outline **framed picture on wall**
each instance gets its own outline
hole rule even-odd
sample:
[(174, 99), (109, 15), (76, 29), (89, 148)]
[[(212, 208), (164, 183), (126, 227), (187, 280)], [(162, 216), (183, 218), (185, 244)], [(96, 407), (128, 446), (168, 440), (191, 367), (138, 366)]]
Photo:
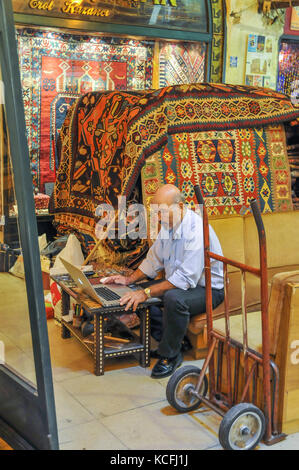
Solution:
[(294, 7), (292, 8), (288, 8), (286, 11), (285, 28), (284, 33), (287, 35), (298, 35), (299, 37), (299, 7)]
[(248, 38), (246, 58), (245, 84), (250, 86), (271, 88), (275, 89), (275, 82), (272, 76), (272, 70), (271, 65), (273, 61), (273, 36), (265, 36), (254, 34), (249, 34)]

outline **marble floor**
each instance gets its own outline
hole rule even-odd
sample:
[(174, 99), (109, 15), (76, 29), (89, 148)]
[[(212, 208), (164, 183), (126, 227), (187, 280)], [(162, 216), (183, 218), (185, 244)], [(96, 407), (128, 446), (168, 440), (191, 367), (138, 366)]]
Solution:
[[(219, 416), (204, 407), (189, 414), (180, 414), (170, 407), (166, 398), (166, 386), (169, 379), (153, 380), (150, 376), (151, 369), (142, 369), (134, 359), (112, 359), (107, 363), (105, 375), (100, 377), (93, 376), (93, 362), (91, 356), (74, 338), (63, 340), (60, 336), (59, 328), (52, 319), (48, 324), (53, 372), (60, 445), (60, 449), (93, 449), (136, 450), (143, 449), (165, 450), (169, 449), (186, 450), (222, 450), (218, 440)], [(268, 447), (263, 444), (259, 445), (258, 449), (268, 450), (299, 449), (299, 433), (288, 437), (284, 442)], [(186, 355), (184, 364), (193, 364), (200, 367), (203, 361), (194, 361), (190, 355)], [(152, 360), (151, 368), (156, 361)]]
[[(104, 376), (96, 377), (93, 373), (93, 359), (87, 350), (74, 338), (62, 340), (59, 327), (54, 320), (48, 320), (48, 326), (60, 447), (62, 449), (72, 449), (143, 450), (147, 449), (160, 450), (176, 449), (181, 450), (221, 450), (218, 439), (218, 431), (220, 419), (216, 414), (203, 407), (189, 414), (180, 414), (170, 407), (166, 399), (166, 386), (169, 379), (155, 380), (150, 378), (151, 369), (142, 369), (134, 358), (111, 359), (107, 362)], [(26, 309), (17, 308), (16, 294), (10, 305), (10, 314), (5, 316), (0, 313), (0, 340), (4, 341), (8, 349), (9, 360), (18, 371), (22, 371), (27, 378), (34, 382), (35, 378), (29, 332), (26, 315)], [(261, 444), (258, 449), (272, 450), (299, 449), (299, 433), (288, 436), (286, 440), (271, 447)], [(10, 297), (9, 289), (21, 286), (19, 280), (9, 275), (1, 276), (0, 285), (0, 296)], [(194, 361), (190, 355), (186, 355), (184, 364), (193, 364), (201, 367), (202, 361)], [(13, 327), (16, 323), (16, 314), (18, 314), (17, 333)]]

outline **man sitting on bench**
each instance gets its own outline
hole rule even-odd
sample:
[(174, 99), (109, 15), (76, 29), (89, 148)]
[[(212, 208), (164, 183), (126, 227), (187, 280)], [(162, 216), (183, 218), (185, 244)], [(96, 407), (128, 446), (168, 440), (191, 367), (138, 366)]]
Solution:
[[(146, 258), (132, 275), (128, 277), (117, 275), (105, 279), (105, 283), (115, 283), (123, 285), (129, 285), (147, 278), (154, 279), (160, 271), (165, 270), (165, 279), (155, 283), (146, 289), (134, 291), (125, 295), (121, 300), (121, 305), (126, 305), (125, 311), (131, 309), (135, 311), (139, 304), (143, 302), (149, 297), (160, 297), (163, 301), (163, 312), (155, 306), (150, 307), (155, 333), (154, 338), (160, 340), (157, 351), (152, 352), (152, 356), (159, 358), (152, 371), (151, 378), (162, 378), (170, 376), (183, 361), (183, 356), (181, 350), (181, 344), (186, 333), (190, 317), (205, 312), (206, 308), (204, 265), (204, 246), (202, 220), (201, 216), (185, 206), (183, 197), (179, 190), (176, 186), (167, 184), (161, 187), (157, 192), (152, 202), (159, 208), (158, 217), (161, 224), (161, 229), (156, 240), (150, 248)], [(217, 307), (224, 300), (223, 270), (222, 262), (214, 261), (211, 265), (212, 289), (213, 308)], [(210, 226), (210, 250), (218, 255), (222, 255), (221, 245), (214, 231)]]

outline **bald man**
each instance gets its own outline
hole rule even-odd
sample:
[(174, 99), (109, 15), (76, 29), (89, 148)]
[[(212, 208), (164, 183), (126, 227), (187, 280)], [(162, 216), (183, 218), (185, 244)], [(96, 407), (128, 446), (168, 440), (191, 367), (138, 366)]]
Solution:
[[(131, 308), (135, 311), (139, 304), (151, 297), (159, 297), (163, 299), (164, 313), (157, 307), (151, 306), (152, 336), (159, 341), (158, 350), (154, 352), (153, 356), (159, 358), (152, 371), (151, 378), (162, 378), (170, 376), (183, 361), (181, 346), (186, 333), (190, 317), (206, 312), (204, 265), (204, 250), (202, 220), (201, 216), (189, 209), (184, 203), (184, 198), (176, 186), (172, 185), (164, 185), (157, 192), (152, 202), (159, 210), (157, 214), (161, 227), (159, 234), (149, 251), (146, 258), (131, 276), (112, 276), (106, 279), (105, 283), (117, 283), (123, 285), (129, 285), (145, 279), (155, 279), (159, 271), (165, 270), (165, 280), (156, 281), (149, 287), (126, 294), (120, 301), (121, 305), (126, 305), (126, 311)], [(223, 270), (222, 263), (215, 261), (211, 264), (213, 309), (217, 307), (224, 299)], [(221, 244), (211, 226), (210, 228), (210, 248), (212, 252), (222, 256)]]

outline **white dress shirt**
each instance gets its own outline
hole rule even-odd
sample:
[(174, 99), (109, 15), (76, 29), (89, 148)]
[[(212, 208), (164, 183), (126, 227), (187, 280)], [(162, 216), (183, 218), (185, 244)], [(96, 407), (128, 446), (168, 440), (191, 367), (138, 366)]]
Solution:
[[(149, 250), (146, 258), (138, 268), (150, 278), (154, 279), (161, 270), (165, 269), (165, 279), (178, 288), (185, 290), (190, 288), (194, 288), (198, 285), (205, 287), (204, 262), (204, 245), (202, 217), (198, 214), (188, 208), (179, 227), (175, 230), (168, 230), (162, 227), (155, 242)], [(224, 285), (223, 280), (223, 264), (215, 260), (211, 260), (211, 268), (212, 288), (219, 289), (223, 289)], [(222, 256), (222, 251), (220, 243), (212, 227), (210, 225), (210, 251)]]

